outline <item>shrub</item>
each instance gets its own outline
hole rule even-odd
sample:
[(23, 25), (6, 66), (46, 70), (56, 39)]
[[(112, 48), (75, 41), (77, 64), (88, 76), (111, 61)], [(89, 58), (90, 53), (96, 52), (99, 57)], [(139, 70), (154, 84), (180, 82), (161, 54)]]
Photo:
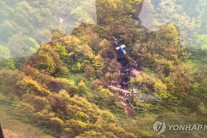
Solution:
[(189, 98), (188, 96), (184, 102), (185, 106), (190, 109), (191, 112), (197, 112), (199, 108), (200, 104), (201, 106), (201, 100), (200, 102), (199, 98), (191, 96)]
[(90, 78), (94, 78), (95, 76), (95, 69), (91, 66), (92, 65), (86, 64), (84, 68), (84, 72), (86, 73), (86, 76)]
[(69, 92), (71, 96), (75, 96), (74, 95), (79, 93), (79, 90), (77, 86), (72, 85), (70, 86), (69, 87)]
[(78, 120), (85, 122), (88, 120), (89, 120), (89, 116), (86, 114), (82, 112), (78, 111), (77, 111), (74, 117), (77, 121)]
[(56, 131), (61, 132), (63, 130), (64, 124), (64, 123), (60, 118), (56, 117), (52, 117), (50, 120), (49, 125), (50, 123), (50, 128)]
[(30, 104), (24, 103), (18, 103), (13, 111), (13, 114), (17, 117), (24, 121), (29, 122), (33, 119), (31, 118), (34, 118), (35, 109)]
[(13, 61), (10, 51), (7, 47), (1, 46), (0, 47), (0, 69), (5, 68), (11, 69), (15, 69), (14, 61)]
[(42, 111), (47, 105), (47, 108), (50, 108), (49, 102), (48, 101), (45, 97), (35, 96), (27, 94), (24, 94), (23, 97), (22, 96), (24, 102), (31, 104), (34, 108), (35, 109), (37, 110), (35, 111)]
[(32, 93), (38, 95), (42, 95), (42, 90), (41, 92), (42, 88), (40, 84), (39, 86), (39, 83), (37, 81), (33, 80), (29, 77), (24, 77), (23, 80), (17, 82), (17, 84), (20, 88), (19, 92), (23, 93), (21, 94), (28, 93)]
[(16, 84), (18, 81), (22, 80), (23, 76), (23, 74), (22, 73), (18, 71), (14, 71), (5, 69), (1, 69), (3, 70), (0, 70), (0, 89), (3, 93), (7, 95), (11, 95), (12, 93), (17, 94), (18, 89), (16, 88), (18, 88)]
[(87, 93), (88, 89), (86, 85), (83, 81), (82, 81), (78, 83), (78, 88), (81, 95), (85, 93)]

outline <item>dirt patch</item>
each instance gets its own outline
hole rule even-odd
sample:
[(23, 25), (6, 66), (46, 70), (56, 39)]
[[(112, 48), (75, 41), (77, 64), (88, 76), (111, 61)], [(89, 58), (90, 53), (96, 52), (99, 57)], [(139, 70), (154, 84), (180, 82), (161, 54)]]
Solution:
[(21, 133), (16, 132), (9, 129), (3, 129), (4, 138), (19, 138), (23, 137), (23, 134)]

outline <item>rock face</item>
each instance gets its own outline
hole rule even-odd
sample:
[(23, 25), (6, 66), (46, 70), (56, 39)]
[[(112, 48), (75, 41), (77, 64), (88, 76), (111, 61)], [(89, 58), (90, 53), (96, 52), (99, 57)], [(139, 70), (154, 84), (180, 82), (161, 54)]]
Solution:
[(135, 13), (134, 12), (134, 17), (137, 18), (138, 18), (139, 15), (142, 9), (144, 2), (144, 0), (142, 0), (142, 2), (136, 6), (136, 10), (137, 9)]
[(141, 3), (136, 5), (136, 11), (137, 12), (133, 13), (133, 18), (137, 21), (136, 24), (141, 25), (141, 21), (139, 17), (140, 12), (141, 13), (144, 2), (144, 0), (142, 0), (142, 2)]

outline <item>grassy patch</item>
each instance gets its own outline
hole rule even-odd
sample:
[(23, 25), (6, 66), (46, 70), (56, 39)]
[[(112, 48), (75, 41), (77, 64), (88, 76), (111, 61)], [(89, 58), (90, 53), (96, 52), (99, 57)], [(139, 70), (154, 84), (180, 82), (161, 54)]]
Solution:
[(198, 68), (204, 64), (204, 63), (203, 59), (202, 61), (200, 57), (191, 57), (187, 60), (186, 60), (185, 64), (191, 67), (193, 68), (191, 69), (195, 69)]

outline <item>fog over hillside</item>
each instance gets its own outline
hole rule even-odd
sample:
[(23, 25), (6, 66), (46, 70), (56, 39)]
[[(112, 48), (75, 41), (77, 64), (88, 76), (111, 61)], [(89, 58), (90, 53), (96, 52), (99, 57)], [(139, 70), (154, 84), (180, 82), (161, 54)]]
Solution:
[(207, 1), (203, 0), (197, 0), (199, 1), (191, 0), (145, 0), (143, 5), (142, 10), (139, 16), (142, 22), (141, 24), (150, 30), (158, 30), (160, 26), (164, 24), (168, 24), (172, 23), (173, 24), (180, 29), (180, 39), (182, 43), (188, 46), (193, 46), (198, 47), (199, 45), (197, 41), (198, 41), (204, 34), (206, 39), (207, 37), (207, 13), (206, 15), (207, 9)]
[(75, 0), (77, 1), (69, 0), (36, 0), (32, 1), (24, 0), (5, 0), (0, 2), (0, 45), (9, 48), (11, 52), (11, 56), (14, 58), (29, 56), (36, 52), (39, 46), (37, 45), (51, 41), (51, 31), (58, 30), (64, 33), (69, 34), (82, 22), (92, 24), (96, 24), (97, 20), (96, 17), (96, 13), (95, 0)]

